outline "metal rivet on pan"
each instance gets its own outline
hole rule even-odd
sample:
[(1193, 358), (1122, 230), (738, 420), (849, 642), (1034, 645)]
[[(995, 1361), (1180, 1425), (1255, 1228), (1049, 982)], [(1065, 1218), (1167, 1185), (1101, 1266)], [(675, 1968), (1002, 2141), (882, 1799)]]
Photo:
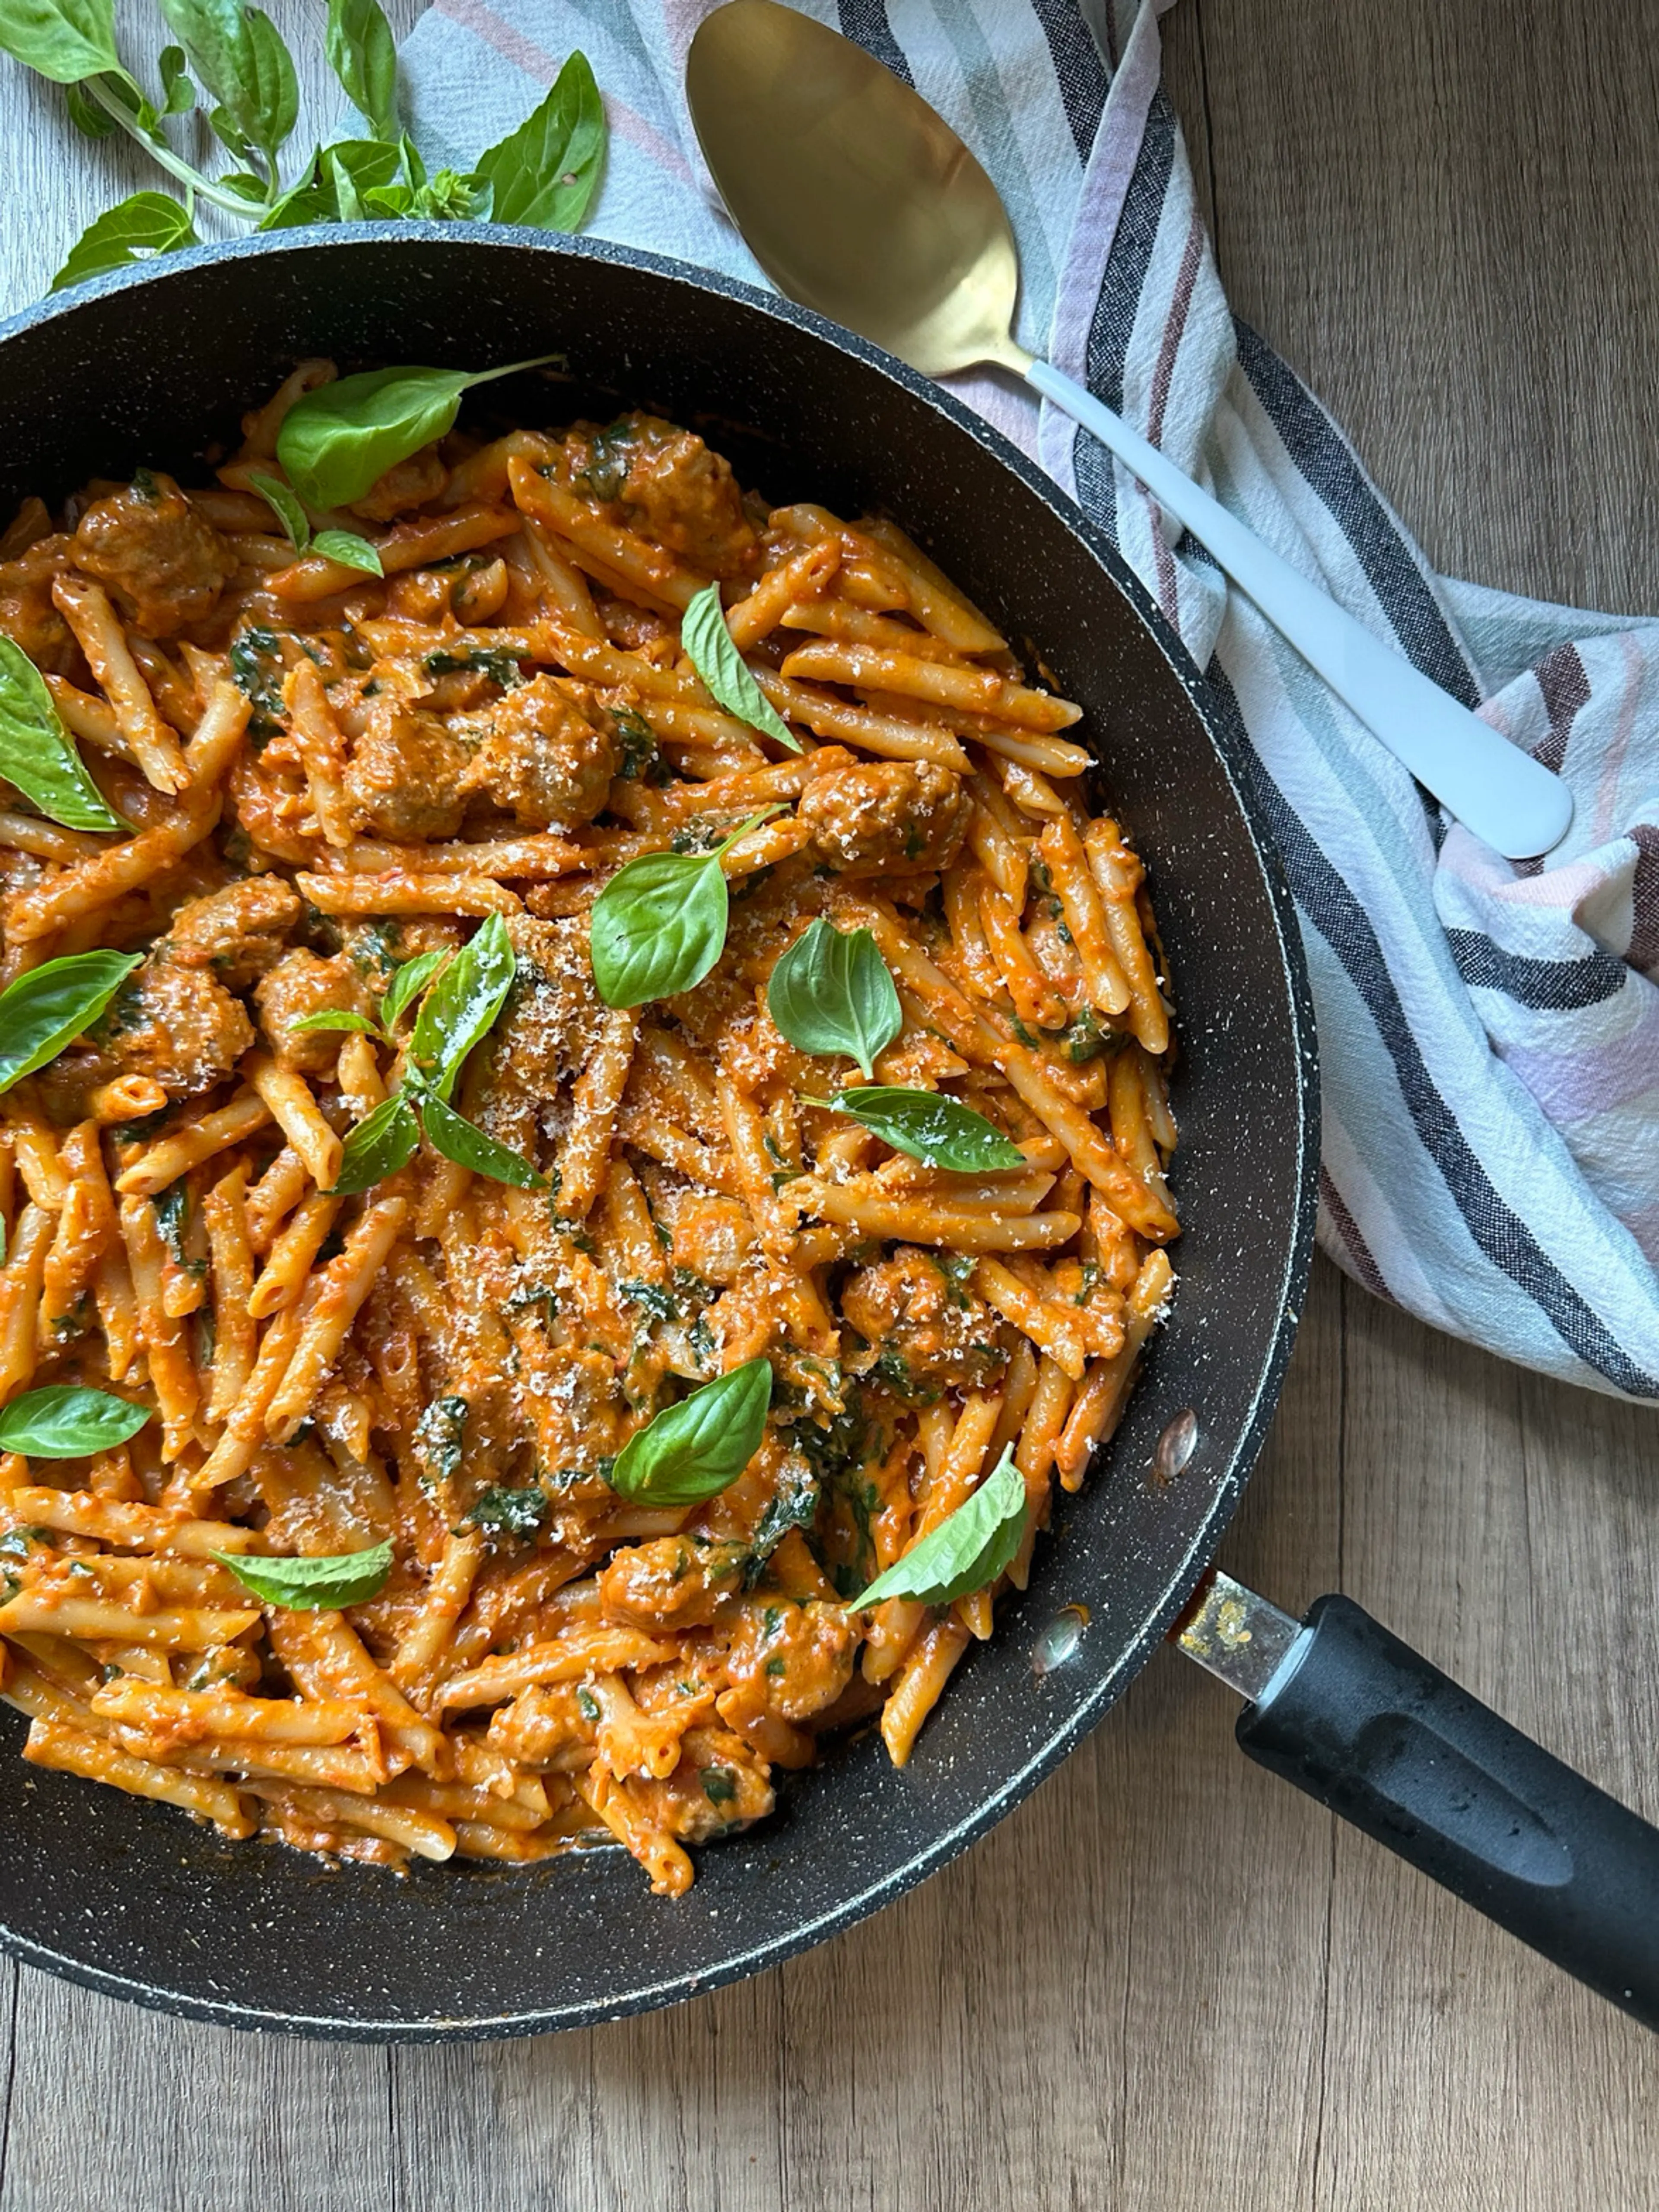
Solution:
[(1183, 1472), (1196, 1449), (1199, 1435), (1197, 1417), (1194, 1409), (1188, 1407), (1174, 1417), (1161, 1433), (1152, 1455), (1152, 1470), (1155, 1480), (1170, 1483)]
[(1041, 1678), (1067, 1662), (1077, 1652), (1089, 1618), (1088, 1607), (1080, 1604), (1070, 1604), (1061, 1609), (1040, 1634), (1032, 1649), (1030, 1662), (1033, 1673)]

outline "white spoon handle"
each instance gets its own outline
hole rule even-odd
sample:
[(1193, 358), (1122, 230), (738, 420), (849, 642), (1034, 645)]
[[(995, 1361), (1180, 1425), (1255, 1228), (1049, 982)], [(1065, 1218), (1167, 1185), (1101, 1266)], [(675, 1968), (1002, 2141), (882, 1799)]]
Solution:
[(1170, 463), (1159, 451), (1082, 387), (1048, 364), (1037, 360), (1026, 372), (1030, 384), (1100, 439), (1212, 556), (1231, 578), (1366, 726), (1456, 818), (1498, 853), (1514, 860), (1543, 854), (1558, 844), (1572, 823), (1573, 799), (1561, 779), (1504, 738), (1361, 624)]

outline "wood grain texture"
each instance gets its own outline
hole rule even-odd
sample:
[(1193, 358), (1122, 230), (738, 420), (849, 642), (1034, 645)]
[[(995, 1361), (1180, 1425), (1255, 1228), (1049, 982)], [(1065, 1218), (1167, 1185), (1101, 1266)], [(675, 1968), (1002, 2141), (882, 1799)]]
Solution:
[[(668, 2014), (562, 2039), (396, 2052), (259, 2040), (151, 2016), (8, 1966), (0, 2004), (9, 2053), (0, 2212), (1131, 2212), (1218, 2203), (1245, 2212), (1643, 2212), (1659, 2204), (1659, 2045), (1236, 1753), (1226, 1697), (1164, 1654), (1080, 1753), (974, 1853), (873, 1923), (762, 1979)], [(1486, 580), (1598, 604), (1659, 606), (1659, 562), (1645, 507), (1659, 305), (1654, 6), (1438, 0), (1186, 0), (1166, 21), (1170, 75), (1234, 301), (1314, 383), (1436, 559)], [(1321, 1264), (1274, 1436), (1223, 1553), (1231, 1570), (1293, 1606), (1339, 1586), (1606, 1785), (1659, 1818), (1659, 1654), (1650, 1625), (1659, 1571), (1659, 1438), (1651, 1417), (1506, 1369), (1373, 1303)], [(31, 181), (28, 252), (14, 250), (11, 304), (38, 289), (70, 234), (112, 191), (50, 127), (54, 106), (0, 64), (0, 185)], [(314, 40), (320, 9), (276, 0), (284, 30)]]

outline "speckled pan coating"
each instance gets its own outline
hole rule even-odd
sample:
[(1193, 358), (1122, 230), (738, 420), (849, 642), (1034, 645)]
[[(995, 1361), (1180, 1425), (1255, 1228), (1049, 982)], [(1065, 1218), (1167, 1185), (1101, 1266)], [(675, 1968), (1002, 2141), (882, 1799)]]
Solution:
[[(476, 367), (563, 349), (569, 386), (497, 385), (481, 396), (501, 419), (556, 420), (644, 403), (702, 428), (769, 497), (889, 511), (1090, 711), (1081, 726), (1147, 861), (1180, 998), (1178, 1297), (1124, 1425), (1082, 1496), (1062, 1502), (1024, 1599), (1000, 1606), (995, 1640), (972, 1651), (902, 1772), (869, 1733), (787, 1787), (777, 1814), (753, 1832), (699, 1853), (696, 1886), (681, 1902), (651, 1899), (639, 1869), (615, 1850), (582, 1853), (525, 1871), (466, 1865), (330, 1871), (283, 1848), (224, 1844), (177, 1812), (14, 1762), (23, 1724), (6, 1713), (0, 1747), (0, 1942), (31, 1962), (143, 2003), (252, 2028), (361, 2038), (481, 2037), (579, 2026), (678, 1999), (774, 1964), (893, 1900), (1010, 1811), (1104, 1713), (1153, 1650), (1217, 1543), (1264, 1437), (1291, 1346), (1310, 1263), (1318, 1144), (1314, 1033), (1296, 921), (1249, 790), (1250, 767), (1192, 662), (1115, 552), (1035, 468), (936, 386), (809, 313), (685, 266), (603, 246), (485, 226), (364, 225), (198, 249), (92, 283), (0, 326), (0, 507), (144, 463), (186, 467), (303, 354)], [(1186, 1407), (1197, 1409), (1200, 1444), (1177, 1481), (1149, 1479), (1158, 1435)], [(1042, 1629), (1068, 1603), (1089, 1609), (1074, 1656), (1041, 1677), (1030, 1662)]]

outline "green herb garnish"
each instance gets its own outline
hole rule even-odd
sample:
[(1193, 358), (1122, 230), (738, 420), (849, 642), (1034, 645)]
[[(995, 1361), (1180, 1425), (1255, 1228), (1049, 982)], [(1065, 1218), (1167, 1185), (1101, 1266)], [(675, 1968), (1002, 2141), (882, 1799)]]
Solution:
[(691, 599), (682, 620), (681, 642), (700, 678), (719, 705), (742, 721), (797, 754), (802, 750), (799, 742), (763, 695), (729, 633), (722, 608), (719, 583), (712, 583)]
[(761, 1356), (696, 1389), (679, 1403), (661, 1412), (628, 1441), (610, 1474), (611, 1488), (631, 1502), (663, 1506), (690, 1505), (716, 1495), (741, 1476), (761, 1443), (772, 1389), (772, 1368)]
[(21, 1453), (28, 1456), (53, 1460), (77, 1458), (118, 1446), (135, 1436), (151, 1419), (150, 1410), (106, 1393), (71, 1386), (52, 1386), (30, 1391), (0, 1410), (0, 1451)]
[(991, 1585), (1006, 1571), (1018, 1551), (1026, 1518), (1025, 1486), (1009, 1448), (992, 1474), (965, 1502), (860, 1594), (848, 1601), (848, 1611), (861, 1611), (894, 1598), (906, 1598), (940, 1606)]
[(390, 1573), (393, 1549), (389, 1540), (360, 1552), (341, 1555), (304, 1557), (253, 1557), (216, 1552), (210, 1554), (264, 1603), (290, 1610), (332, 1610), (368, 1601), (380, 1593)]
[(599, 996), (611, 1008), (632, 1007), (691, 988), (711, 972), (725, 945), (730, 906), (721, 859), (744, 835), (780, 810), (775, 805), (754, 815), (707, 854), (651, 853), (631, 861), (606, 884), (592, 907), (589, 953)]
[(26, 971), (0, 994), (0, 1094), (48, 1063), (96, 1022), (126, 978), (143, 963), (143, 955), (92, 951), (61, 957)]
[(786, 951), (774, 967), (768, 988), (769, 1009), (775, 1024), (789, 1042), (812, 1054), (842, 1054), (854, 1060), (867, 1079), (873, 1076), (873, 1060), (900, 1033), (902, 1014), (896, 985), (867, 927), (844, 933), (820, 917)]

